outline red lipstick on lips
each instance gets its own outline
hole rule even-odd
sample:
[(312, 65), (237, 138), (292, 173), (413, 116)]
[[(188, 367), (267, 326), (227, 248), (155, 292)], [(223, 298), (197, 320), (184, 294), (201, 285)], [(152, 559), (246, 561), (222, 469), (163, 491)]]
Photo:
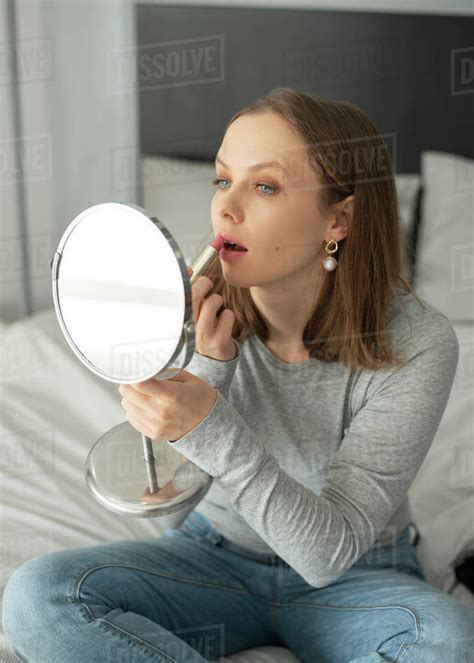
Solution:
[(237, 248), (237, 250), (247, 250), (245, 246), (244, 246), (235, 238), (229, 235), (222, 233), (220, 233), (221, 236), (226, 244), (235, 244)]
[(248, 251), (245, 247), (238, 242), (237, 239), (227, 234), (221, 233), (221, 236), (225, 243), (219, 254), (221, 259), (227, 262), (231, 262), (239, 259), (243, 257)]

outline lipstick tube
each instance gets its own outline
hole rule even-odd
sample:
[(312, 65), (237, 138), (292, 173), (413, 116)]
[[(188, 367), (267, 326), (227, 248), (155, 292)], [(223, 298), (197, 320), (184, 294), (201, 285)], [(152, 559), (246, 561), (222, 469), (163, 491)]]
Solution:
[(224, 241), (220, 235), (219, 235), (204, 249), (192, 265), (193, 272), (190, 278), (191, 286), (220, 252), (224, 246)]

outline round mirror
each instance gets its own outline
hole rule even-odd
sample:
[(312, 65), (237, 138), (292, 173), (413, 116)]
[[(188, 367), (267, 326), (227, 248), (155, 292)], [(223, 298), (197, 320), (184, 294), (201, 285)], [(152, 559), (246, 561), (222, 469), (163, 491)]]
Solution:
[[(119, 203), (102, 203), (86, 209), (69, 224), (51, 261), (54, 306), (61, 329), (72, 350), (88, 369), (105, 380), (117, 383), (138, 383), (151, 378), (166, 379), (172, 377), (188, 364), (194, 352), (195, 343), (191, 287), (193, 282), (218, 253), (216, 248), (206, 247), (193, 265), (193, 276), (189, 278), (184, 258), (173, 236), (158, 219), (151, 217), (139, 206)], [(164, 440), (151, 440), (126, 421), (103, 434), (91, 448), (86, 463), (86, 484), (96, 500), (107, 509), (126, 516), (150, 517), (157, 516), (164, 518), (166, 527), (178, 527), (209, 489), (213, 479)]]
[(154, 377), (175, 360), (183, 344), (182, 334), (186, 322), (192, 323), (192, 308), (190, 304), (190, 286), (185, 263), (177, 244), (158, 220), (148, 217), (144, 211), (133, 206), (116, 203), (104, 203), (86, 209), (67, 228), (57, 249), (53, 263), (53, 295), (60, 323), (67, 340), (78, 357), (90, 370), (110, 381), (122, 383), (136, 383)]

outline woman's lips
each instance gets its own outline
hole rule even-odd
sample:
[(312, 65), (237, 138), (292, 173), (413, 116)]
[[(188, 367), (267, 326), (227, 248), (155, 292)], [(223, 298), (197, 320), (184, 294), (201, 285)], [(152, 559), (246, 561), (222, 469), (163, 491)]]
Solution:
[(209, 244), (219, 252), (224, 248), (225, 244), (224, 239), (223, 240), (222, 236), (219, 235)]
[(230, 249), (223, 248), (219, 254), (220, 258), (225, 261), (234, 261), (239, 259), (246, 255), (248, 251), (228, 250)]
[(220, 233), (220, 235), (226, 244), (234, 244), (243, 250), (247, 250), (247, 248), (242, 244), (239, 243), (241, 242), (232, 236), (225, 233)]
[(213, 248), (217, 250), (219, 253), (220, 258), (226, 261), (233, 261), (246, 254), (249, 251), (246, 249), (241, 250), (237, 249), (230, 249), (226, 248), (226, 242), (222, 236), (218, 235), (210, 244)]

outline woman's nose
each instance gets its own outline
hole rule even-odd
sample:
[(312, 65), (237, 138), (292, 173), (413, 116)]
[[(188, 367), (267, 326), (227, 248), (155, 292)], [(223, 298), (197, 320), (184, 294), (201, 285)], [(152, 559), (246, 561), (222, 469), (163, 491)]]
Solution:
[(243, 207), (236, 198), (231, 200), (227, 199), (224, 201), (215, 203), (214, 210), (217, 217), (223, 221), (235, 223), (241, 223), (245, 216)]

